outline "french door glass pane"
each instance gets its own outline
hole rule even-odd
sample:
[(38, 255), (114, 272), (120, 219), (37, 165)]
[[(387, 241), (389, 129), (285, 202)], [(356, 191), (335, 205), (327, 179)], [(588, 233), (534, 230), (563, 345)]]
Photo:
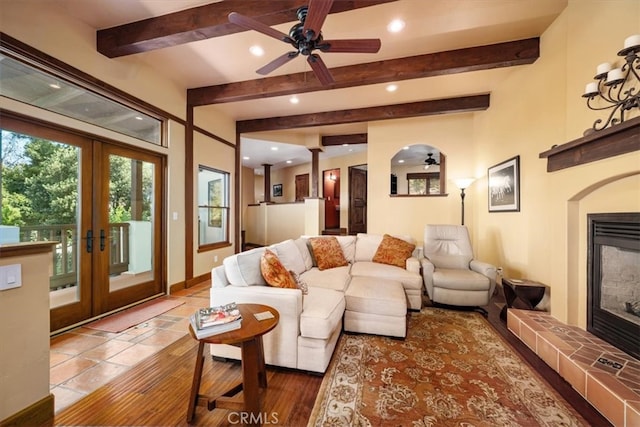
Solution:
[(108, 203), (109, 225), (108, 229), (109, 271), (109, 292), (115, 291), (154, 280), (153, 256), (154, 238), (153, 234), (154, 214), (154, 164), (137, 159), (109, 154), (109, 194)]
[(79, 250), (85, 250), (79, 247), (79, 199), (80, 147), (34, 137), (2, 129), (1, 150), (2, 161), (1, 174), (1, 202), (0, 243), (9, 243), (43, 241), (58, 241), (52, 252), (53, 260), (53, 273), (49, 281), (51, 309), (80, 301), (79, 270)]

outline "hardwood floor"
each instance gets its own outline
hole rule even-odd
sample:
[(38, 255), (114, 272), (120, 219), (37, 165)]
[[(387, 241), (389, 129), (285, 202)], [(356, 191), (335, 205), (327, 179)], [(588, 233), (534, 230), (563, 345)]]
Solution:
[[(188, 336), (184, 336), (158, 353), (149, 357), (126, 373), (118, 377), (81, 400), (56, 414), (55, 424), (69, 426), (103, 425), (118, 426), (186, 426), (186, 413), (196, 357), (197, 342)], [(263, 415), (265, 424), (297, 427), (306, 425), (322, 381), (322, 376), (291, 370), (268, 367), (268, 390), (262, 395), (264, 408), (269, 408)], [(507, 330), (506, 326), (499, 318), (500, 307), (493, 302), (488, 308), (488, 320), (501, 335), (522, 355), (524, 360), (540, 373), (548, 382), (594, 426), (606, 426), (610, 424), (561, 378)], [(202, 393), (214, 396), (227, 389), (241, 378), (240, 363), (215, 361), (206, 356), (201, 387)], [(198, 406), (192, 426), (241, 426), (238, 413), (220, 409), (209, 411), (204, 407)], [(495, 300), (499, 302), (502, 297), (496, 296)]]

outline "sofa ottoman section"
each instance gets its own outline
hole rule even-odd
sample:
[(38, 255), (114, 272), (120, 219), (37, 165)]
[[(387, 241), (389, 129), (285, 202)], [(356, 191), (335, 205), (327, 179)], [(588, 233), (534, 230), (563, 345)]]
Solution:
[(345, 295), (344, 331), (399, 337), (406, 338), (407, 316), (407, 302), (405, 293), (402, 283), (393, 280), (370, 277), (358, 276), (352, 278)]

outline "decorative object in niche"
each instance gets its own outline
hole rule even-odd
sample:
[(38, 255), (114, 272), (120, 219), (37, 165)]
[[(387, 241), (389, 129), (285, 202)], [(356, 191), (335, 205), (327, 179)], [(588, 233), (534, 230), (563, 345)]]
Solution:
[(488, 194), (489, 212), (515, 212), (520, 211), (520, 197), (519, 156), (516, 156), (488, 169)]
[(283, 195), (282, 191), (282, 184), (277, 184), (273, 185), (273, 196), (276, 197), (280, 197)]
[(602, 119), (595, 120), (592, 128), (585, 131), (585, 136), (591, 132), (604, 129), (608, 126), (612, 126), (625, 121), (625, 114), (634, 109), (640, 110), (640, 76), (636, 70), (640, 70), (640, 34), (630, 36), (625, 39), (623, 49), (616, 54), (624, 59), (624, 64), (616, 69), (615, 64), (605, 63), (598, 65), (596, 70), (595, 81), (588, 83), (582, 96), (587, 99), (587, 107), (593, 110), (611, 110), (609, 116), (604, 124)]

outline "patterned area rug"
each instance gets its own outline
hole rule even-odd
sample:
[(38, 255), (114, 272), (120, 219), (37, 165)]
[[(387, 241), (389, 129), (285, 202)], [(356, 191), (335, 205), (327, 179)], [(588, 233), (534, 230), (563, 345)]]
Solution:
[(473, 312), (462, 312), (426, 307), (420, 313), (411, 313), (408, 336), (405, 341), (369, 335), (345, 335), (341, 337), (338, 348), (323, 380), (308, 426), (403, 426), (424, 427), (456, 426), (460, 427), (485, 426), (574, 426), (589, 425), (566, 402), (514, 353), (481, 315)]

